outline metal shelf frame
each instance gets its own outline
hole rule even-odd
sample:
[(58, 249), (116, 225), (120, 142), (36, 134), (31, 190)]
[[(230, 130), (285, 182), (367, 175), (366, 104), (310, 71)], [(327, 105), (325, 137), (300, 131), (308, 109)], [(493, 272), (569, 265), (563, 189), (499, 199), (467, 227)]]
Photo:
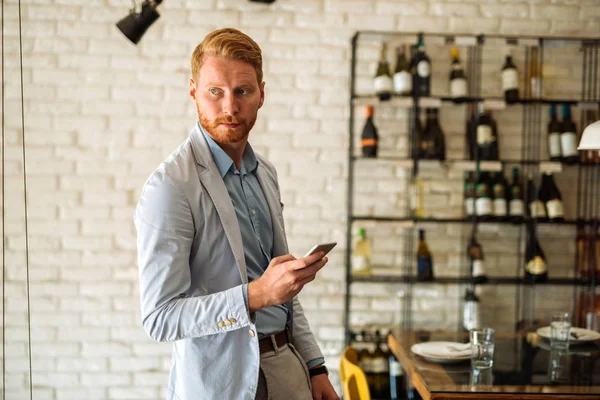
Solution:
[[(567, 104), (580, 106), (582, 118), (579, 125), (583, 127), (583, 110), (590, 109), (600, 110), (599, 50), (600, 38), (522, 36), (493, 34), (489, 35), (430, 33), (424, 32), (423, 36), (428, 43), (463, 45), (467, 47), (466, 69), (469, 80), (469, 97), (461, 103), (489, 102), (499, 107), (521, 107), (523, 115), (521, 159), (515, 160), (502, 160), (502, 168), (507, 164), (520, 164), (524, 175), (537, 175), (540, 163), (548, 161), (540, 159), (541, 120), (542, 104)], [(405, 213), (409, 217), (362, 216), (354, 214), (355, 163), (362, 158), (356, 155), (354, 135), (355, 121), (355, 105), (368, 102), (380, 103), (376, 96), (356, 94), (356, 82), (357, 46), (360, 40), (414, 43), (420, 32), (357, 31), (351, 39), (348, 162), (346, 258), (346, 283), (344, 321), (346, 344), (350, 344), (350, 312), (353, 284), (382, 282), (405, 284), (405, 293), (403, 301), (403, 328), (410, 329), (412, 321), (412, 287), (418, 283), (412, 272), (415, 245), (413, 229), (420, 223), (471, 223), (475, 231), (479, 223), (512, 224), (504, 221), (482, 221), (477, 218), (416, 218), (411, 214), (409, 204)], [(481, 97), (482, 46), (494, 42), (525, 47), (525, 67), (522, 72), (526, 78), (532, 47), (539, 48), (538, 61), (541, 72), (544, 60), (544, 48), (554, 48), (562, 46), (576, 47), (582, 51), (582, 77), (580, 98), (565, 99), (543, 98), (533, 98), (526, 90), (522, 92), (523, 98), (515, 104), (503, 105), (500, 97)], [(578, 169), (577, 216), (575, 220), (550, 223), (527, 218), (522, 222), (514, 225), (518, 230), (516, 241), (518, 251), (515, 267), (515, 277), (489, 277), (487, 284), (518, 285), (515, 313), (516, 320), (532, 320), (536, 286), (573, 285), (574, 298), (584, 290), (595, 294), (596, 282), (595, 273), (588, 281), (578, 278), (552, 278), (542, 284), (533, 284), (522, 279), (524, 227), (529, 226), (535, 229), (540, 224), (571, 225), (584, 228), (587, 235), (595, 234), (600, 226), (600, 165), (581, 163), (573, 167)], [(410, 261), (403, 266), (403, 274), (399, 276), (379, 276), (357, 277), (351, 275), (352, 229), (355, 221), (370, 221), (403, 224), (411, 231), (405, 238), (405, 259)], [(452, 106), (453, 100), (444, 96), (427, 98), (395, 96), (390, 100), (410, 109), (408, 120), (409, 158), (385, 157), (381, 160), (405, 162), (412, 172), (406, 181), (409, 185), (414, 183), (414, 178), (418, 173), (419, 163), (415, 156), (417, 143), (413, 123), (414, 113), (419, 113), (421, 101)], [(473, 284), (467, 261), (458, 278), (438, 278), (431, 283), (452, 284)], [(595, 246), (589, 246), (590, 269), (595, 266)], [(469, 160), (447, 160), (446, 163), (459, 162)], [(576, 257), (574, 268), (577, 275)], [(481, 165), (479, 160), (475, 160), (477, 166)], [(540, 83), (543, 90), (543, 75)]]

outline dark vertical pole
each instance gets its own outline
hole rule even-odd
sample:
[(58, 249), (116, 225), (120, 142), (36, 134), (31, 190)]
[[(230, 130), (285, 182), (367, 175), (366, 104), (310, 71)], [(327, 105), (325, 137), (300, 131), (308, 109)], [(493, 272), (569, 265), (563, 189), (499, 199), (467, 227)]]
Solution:
[(346, 247), (346, 282), (345, 305), (344, 319), (345, 337), (345, 342), (346, 346), (350, 345), (350, 310), (351, 288), (351, 264), (353, 208), (354, 167), (354, 110), (356, 62), (356, 47), (359, 35), (357, 32), (352, 38), (351, 43), (351, 60), (350, 83), (350, 101), (349, 132), (348, 155), (348, 176), (347, 199), (347, 224)]

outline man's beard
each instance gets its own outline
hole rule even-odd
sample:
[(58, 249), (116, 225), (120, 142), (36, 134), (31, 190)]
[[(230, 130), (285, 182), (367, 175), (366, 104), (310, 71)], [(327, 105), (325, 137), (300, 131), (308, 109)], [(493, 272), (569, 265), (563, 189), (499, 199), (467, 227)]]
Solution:
[[(204, 128), (215, 141), (221, 144), (235, 144), (247, 140), (248, 136), (256, 121), (257, 115), (256, 113), (251, 119), (246, 120), (230, 116), (218, 118), (214, 120), (209, 120), (198, 108), (198, 113), (201, 126)], [(228, 123), (239, 124), (239, 126), (233, 129), (220, 126), (221, 123)]]

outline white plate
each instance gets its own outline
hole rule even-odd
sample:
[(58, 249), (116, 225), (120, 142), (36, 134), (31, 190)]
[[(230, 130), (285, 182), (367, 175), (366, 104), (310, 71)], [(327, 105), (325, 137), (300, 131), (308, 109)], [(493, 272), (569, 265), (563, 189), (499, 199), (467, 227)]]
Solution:
[[(577, 339), (570, 335), (569, 342), (571, 344), (578, 344), (585, 343), (593, 341), (600, 339), (600, 333), (595, 331), (576, 327), (571, 327), (571, 332), (577, 335)], [(539, 335), (549, 340), (551, 336), (551, 330), (550, 326), (546, 326), (540, 328), (536, 331)]]
[[(411, 351), (416, 354), (431, 362), (447, 364), (460, 362), (471, 358), (471, 352), (470, 345), (468, 344), (452, 342), (431, 341), (433, 342), (427, 342), (415, 344), (411, 347)], [(454, 349), (461, 349), (458, 351), (452, 349)]]

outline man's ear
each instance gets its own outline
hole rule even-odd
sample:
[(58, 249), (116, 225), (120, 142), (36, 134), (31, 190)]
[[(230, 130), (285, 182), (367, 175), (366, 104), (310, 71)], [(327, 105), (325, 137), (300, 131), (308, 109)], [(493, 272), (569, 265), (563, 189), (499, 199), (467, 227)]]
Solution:
[(195, 101), (196, 99), (196, 85), (193, 79), (194, 78), (190, 78), (189, 85), (189, 94), (192, 100)]
[(260, 93), (261, 95), (259, 104), (259, 108), (261, 108), (263, 106), (265, 98), (265, 82), (263, 81), (260, 85)]

